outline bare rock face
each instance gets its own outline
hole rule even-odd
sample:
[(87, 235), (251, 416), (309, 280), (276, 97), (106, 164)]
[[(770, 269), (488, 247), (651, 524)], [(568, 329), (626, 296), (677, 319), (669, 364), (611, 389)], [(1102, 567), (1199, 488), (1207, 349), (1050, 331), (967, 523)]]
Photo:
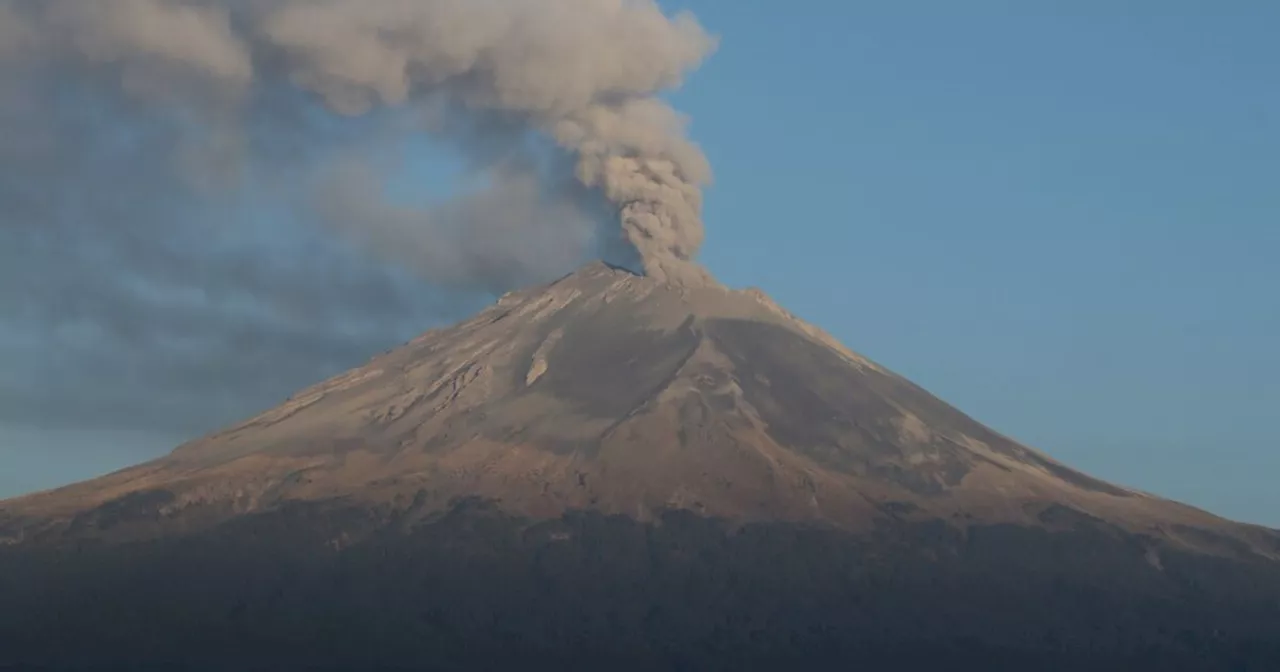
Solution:
[[(1058, 512), (1067, 510), (1190, 547), (1237, 545), (1278, 558), (1274, 534), (1088, 477), (988, 429), (909, 382), (846, 349), (829, 336), (792, 316), (756, 290), (732, 291), (718, 286), (676, 287), (598, 262), (551, 285), (511, 294), (466, 322), (429, 333), (354, 370), (299, 393), (285, 403), (236, 427), (180, 447), (167, 457), (105, 478), (3, 504), (8, 516), (67, 526), (91, 510), (126, 498), (164, 492), (160, 517), (180, 519), (184, 510), (217, 510), (224, 516), (272, 509), (286, 503), (342, 498), (430, 515), (460, 497), (481, 497), (512, 514), (545, 518), (585, 508), (647, 521), (673, 507), (738, 522), (781, 520), (819, 523), (853, 531), (870, 529), (878, 519), (944, 520), (961, 527), (975, 522), (1053, 525)], [(1185, 529), (1213, 530), (1207, 537)]]
[[(67, 488), (0, 503), (0, 664), (138, 664), (137, 651), (161, 652), (172, 661), (242, 668), (247, 659), (217, 657), (242, 649), (255, 665), (475, 669), (514, 664), (559, 669), (777, 669), (773, 664), (864, 665), (882, 669), (1280, 669), (1280, 638), (1280, 535), (1090, 477), (1000, 435), (787, 313), (757, 290), (734, 291), (709, 283), (674, 285), (598, 263), (544, 287), (513, 293), (464, 323), (431, 332), (226, 431), (186, 444), (159, 460)], [(63, 658), (63, 650), (93, 651), (88, 659)], [(492, 649), (511, 659), (478, 659)], [(299, 638), (324, 646), (298, 650)]]

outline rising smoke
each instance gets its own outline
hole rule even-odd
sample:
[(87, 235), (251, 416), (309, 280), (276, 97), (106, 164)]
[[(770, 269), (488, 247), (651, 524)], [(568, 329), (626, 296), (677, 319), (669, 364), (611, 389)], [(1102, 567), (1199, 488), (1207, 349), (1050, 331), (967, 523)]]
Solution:
[[(701, 189), (710, 181), (709, 163), (685, 135), (686, 120), (660, 98), (715, 48), (715, 42), (689, 14), (665, 15), (653, 0), (0, 0), (0, 358), (22, 364), (0, 375), (0, 396), (11, 413), (76, 415), (71, 388), (89, 390), (83, 406), (104, 409), (98, 392), (74, 379), (98, 369), (104, 386), (186, 390), (207, 400), (207, 386), (234, 398), (275, 370), (284, 386), (295, 386), (420, 327), (426, 317), (466, 309), (458, 294), (497, 292), (563, 272), (623, 234), (647, 274), (678, 285), (709, 281), (693, 259), (702, 242)], [(427, 198), (440, 184), (416, 185), (415, 148), (451, 149), (463, 160), (465, 177), (451, 198)], [(52, 344), (62, 349), (58, 366), (25, 355)], [(135, 415), (156, 408), (143, 398)]]
[[(263, 88), (288, 85), (319, 98), (335, 115), (360, 116), (382, 108), (421, 107), (423, 131), (438, 111), (495, 119), (522, 131), (535, 132), (575, 158), (575, 178), (615, 206), (627, 239), (636, 247), (648, 274), (673, 282), (697, 281), (703, 274), (690, 263), (702, 241), (700, 188), (711, 178), (706, 157), (684, 137), (684, 119), (656, 95), (674, 86), (714, 48), (715, 42), (688, 13), (668, 18), (652, 0), (4, 0), (0, 7), (0, 49), (11, 68), (76, 67), (101, 72), (140, 105), (191, 105), (201, 135), (241, 114)], [(245, 141), (233, 126), (215, 129), (225, 142)]]

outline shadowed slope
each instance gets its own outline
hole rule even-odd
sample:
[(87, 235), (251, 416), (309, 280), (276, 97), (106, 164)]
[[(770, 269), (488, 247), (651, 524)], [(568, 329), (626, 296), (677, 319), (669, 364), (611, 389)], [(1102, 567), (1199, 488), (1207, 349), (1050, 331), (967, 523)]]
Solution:
[(209, 518), (268, 509), (286, 502), (342, 498), (403, 508), (426, 492), (423, 508), (439, 510), (455, 497), (484, 496), (515, 515), (552, 516), (586, 507), (645, 520), (671, 505), (730, 520), (786, 520), (820, 522), (852, 530), (868, 529), (886, 509), (910, 518), (1041, 524), (1041, 512), (1054, 505), (1084, 512), (1130, 529), (1204, 547), (1206, 537), (1178, 533), (1174, 525), (1206, 529), (1264, 555), (1274, 554), (1267, 533), (1080, 474), (991, 431), (907, 381), (847, 350), (754, 291), (738, 292), (717, 287), (677, 288), (597, 263), (544, 288), (510, 294), (479, 315), (450, 329), (435, 330), (348, 373), (299, 393), (280, 407), (213, 436), (187, 444), (161, 460), (87, 483), (7, 503), (0, 511), (57, 528), (96, 508), (146, 503), (185, 526), (197, 510)]
[(1, 662), (77, 662), (58, 650), (79, 641), (84, 662), (172, 660), (186, 665), (290, 667), (396, 665), (461, 669), (523, 661), (526, 666), (739, 669), (755, 663), (828, 665), (858, 661), (875, 669), (966, 663), (990, 669), (1273, 669), (1280, 630), (1280, 535), (1092, 478), (1002, 436), (783, 311), (757, 291), (674, 287), (597, 263), (546, 287), (510, 294), (466, 323), (431, 332), (224, 432), (182, 446), (162, 459), (76, 486), (0, 503)]

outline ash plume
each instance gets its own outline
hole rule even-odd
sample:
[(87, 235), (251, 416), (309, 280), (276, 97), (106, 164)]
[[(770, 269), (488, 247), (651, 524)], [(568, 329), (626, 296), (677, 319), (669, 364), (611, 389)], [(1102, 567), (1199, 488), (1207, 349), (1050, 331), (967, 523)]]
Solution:
[(656, 95), (674, 86), (714, 48), (715, 42), (688, 13), (669, 18), (650, 0), (72, 0), (5, 0), (0, 6), (5, 28), (0, 35), (0, 52), (12, 64), (95, 69), (143, 104), (192, 104), (200, 115), (222, 106), (234, 117), (261, 88), (288, 85), (317, 97), (336, 115), (359, 116), (383, 108), (448, 106), (452, 113), (500, 116), (506, 124), (545, 136), (576, 159), (575, 174), (582, 184), (597, 190), (617, 209), (626, 237), (637, 249), (648, 273), (680, 282), (699, 274), (682, 267), (691, 261), (702, 241), (700, 188), (712, 177), (705, 157), (684, 135), (685, 120)]
[[(133, 411), (126, 393), (114, 394), (112, 418), (136, 416), (145, 424), (154, 398), (182, 388), (194, 398), (212, 389), (234, 400), (269, 368), (282, 373), (277, 392), (351, 364), (350, 356), (391, 345), (432, 319), (456, 317), (473, 298), (556, 276), (625, 239), (648, 274), (678, 285), (711, 281), (694, 259), (702, 240), (701, 190), (712, 178), (705, 156), (686, 136), (687, 120), (660, 98), (715, 49), (716, 42), (689, 13), (666, 15), (653, 0), (0, 0), (0, 358), (21, 364), (0, 375), (0, 398), (41, 400), (9, 407), (14, 415), (75, 417), (75, 408), (50, 411), (55, 400), (88, 406), (105, 390), (138, 389)], [(461, 159), (464, 182), (446, 198), (412, 163), (424, 145)], [(97, 376), (101, 391), (76, 376)], [(46, 348), (61, 347), (57, 366)]]

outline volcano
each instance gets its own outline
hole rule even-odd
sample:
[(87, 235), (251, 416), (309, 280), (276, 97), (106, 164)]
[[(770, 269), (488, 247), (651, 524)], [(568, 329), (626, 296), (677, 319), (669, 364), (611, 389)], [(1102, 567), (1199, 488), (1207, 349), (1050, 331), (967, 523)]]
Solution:
[(673, 285), (598, 262), (544, 287), (511, 293), (466, 322), (430, 332), (239, 425), (179, 447), (161, 459), (78, 485), (0, 503), (0, 665), (229, 667), (474, 669), (478, 668), (769, 669), (799, 663), (886, 669), (964, 665), (975, 669), (1280, 669), (1280, 534), (1096, 479), (993, 431), (782, 309), (760, 291)]

